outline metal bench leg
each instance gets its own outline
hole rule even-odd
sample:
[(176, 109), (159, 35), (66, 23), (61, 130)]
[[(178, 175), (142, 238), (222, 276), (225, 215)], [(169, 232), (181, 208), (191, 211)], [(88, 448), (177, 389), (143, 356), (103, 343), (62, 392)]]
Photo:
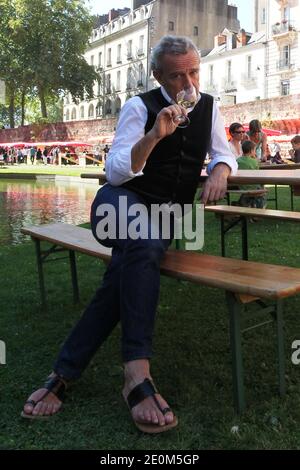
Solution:
[(221, 233), (221, 249), (222, 257), (225, 257), (225, 232), (226, 234), (225, 227), (225, 221), (224, 216), (222, 213), (220, 217)]
[(45, 307), (46, 305), (46, 294), (44, 281), (43, 266), (42, 256), (41, 255), (40, 240), (36, 239), (33, 239), (35, 246), (36, 251), (37, 263), (39, 281), (39, 285), (42, 305)]
[(280, 396), (284, 396), (286, 392), (285, 373), (285, 362), (284, 341), (283, 318), (283, 300), (278, 300), (276, 304), (276, 316), (277, 338), (278, 365), (279, 388), (279, 392)]
[(290, 186), (290, 190), (291, 206), (291, 211), (295, 210), (294, 209), (294, 190), (292, 185)]
[(234, 294), (230, 292), (226, 292), (227, 302), (229, 308), (230, 322), (230, 338), (232, 358), (232, 371), (233, 381), (234, 403), (236, 411), (239, 413), (243, 412), (245, 408), (245, 403), (243, 373), (242, 348), (241, 341), (241, 328), (240, 324), (241, 320), (241, 305), (236, 299)]
[(79, 294), (78, 281), (77, 274), (76, 261), (75, 252), (71, 250), (69, 250), (70, 267), (71, 271), (71, 275), (73, 291), (73, 297), (74, 303), (78, 303), (79, 301)]
[(241, 217), (242, 236), (242, 257), (244, 260), (248, 260), (248, 239), (247, 222), (247, 218), (245, 217)]

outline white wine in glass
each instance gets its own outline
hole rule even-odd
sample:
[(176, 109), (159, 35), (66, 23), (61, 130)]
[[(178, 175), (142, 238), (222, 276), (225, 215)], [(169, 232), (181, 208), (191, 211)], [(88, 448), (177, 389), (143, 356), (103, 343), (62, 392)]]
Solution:
[[(197, 92), (194, 86), (182, 90), (177, 93), (176, 98), (177, 104), (178, 104), (188, 110), (194, 107), (198, 100)], [(187, 127), (190, 123), (190, 119), (185, 115), (183, 114), (175, 118), (180, 121), (179, 127), (183, 128)]]

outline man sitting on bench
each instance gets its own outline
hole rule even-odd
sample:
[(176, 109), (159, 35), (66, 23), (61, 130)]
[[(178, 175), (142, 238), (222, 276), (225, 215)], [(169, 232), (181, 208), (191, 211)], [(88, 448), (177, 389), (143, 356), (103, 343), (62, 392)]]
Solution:
[[(123, 392), (124, 400), (130, 409), (135, 425), (144, 432), (155, 433), (165, 431), (177, 425), (177, 419), (166, 402), (157, 391), (152, 381), (149, 362), (152, 355), (152, 338), (160, 285), (160, 262), (170, 244), (173, 235), (164, 238), (161, 226), (153, 237), (150, 215), (151, 204), (176, 203), (181, 205), (193, 203), (205, 157), (208, 152), (213, 158), (207, 169), (209, 176), (203, 189), (202, 198), (203, 203), (220, 199), (226, 194), (228, 175), (237, 169), (236, 161), (229, 149), (223, 123), (213, 97), (199, 92), (199, 54), (195, 45), (186, 37), (165, 36), (153, 50), (152, 63), (153, 74), (161, 87), (132, 98), (126, 102), (120, 114), (116, 135), (106, 163), (107, 184), (98, 191), (91, 210), (91, 225), (94, 236), (102, 244), (112, 248), (112, 259), (104, 276), (102, 285), (62, 347), (46, 386), (39, 389), (30, 396), (22, 414), (26, 419), (53, 415), (61, 408), (64, 390), (70, 380), (79, 378), (95, 353), (120, 320), (122, 331), (122, 357), (124, 364), (125, 382)], [(133, 217), (128, 213), (137, 204), (143, 205), (147, 215), (148, 229), (146, 238), (132, 239), (128, 229)], [(105, 218), (105, 209), (108, 205), (116, 211), (116, 221), (121, 221), (127, 237), (118, 237), (119, 227), (115, 227), (117, 233), (107, 238), (97, 230)], [(189, 103), (189, 110), (177, 104), (177, 93), (195, 87), (195, 99)], [(126, 198), (128, 211), (122, 210), (121, 202)], [(180, 128), (183, 121), (189, 121), (185, 126)]]

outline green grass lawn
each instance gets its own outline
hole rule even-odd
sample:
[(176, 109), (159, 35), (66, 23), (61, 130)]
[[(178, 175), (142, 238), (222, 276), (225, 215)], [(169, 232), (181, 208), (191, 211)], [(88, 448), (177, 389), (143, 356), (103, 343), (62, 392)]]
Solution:
[[(91, 297), (103, 274), (103, 265), (98, 261), (83, 255), (77, 255), (81, 297), (81, 305), (73, 307), (68, 259), (45, 266), (49, 307), (47, 311), (40, 307), (34, 248), (30, 241), (23, 245), (0, 247), (1, 294), (0, 299), (0, 339), (5, 341), (7, 350), (7, 366), (0, 366), (1, 384), (0, 449), (139, 449), (143, 450), (236, 449), (300, 449), (300, 374), (300, 367), (291, 364), (291, 342), (300, 338), (299, 297), (294, 297), (285, 301), (285, 328), (287, 396), (281, 400), (277, 395), (275, 327), (270, 325), (246, 334), (243, 342), (247, 411), (241, 416), (235, 416), (232, 405), (232, 387), (228, 321), (224, 292), (162, 277), (161, 296), (157, 316), (152, 373), (158, 387), (178, 416), (179, 424), (175, 430), (156, 436), (142, 435), (135, 427), (121, 395), (122, 375), (120, 352), (120, 328), (118, 328), (96, 355), (82, 378), (69, 391), (63, 412), (45, 421), (24, 420), (19, 416), (24, 402), (33, 389), (41, 385), (51, 368), (55, 356), (65, 337)], [(249, 225), (249, 259), (300, 267), (299, 224), (261, 221)], [(220, 254), (219, 222), (213, 214), (205, 214), (205, 253)], [(236, 228), (228, 237), (228, 256), (241, 256), (240, 229)], [(279, 188), (280, 209), (289, 209), (289, 191), (285, 188)], [(300, 200), (295, 197), (295, 209), (300, 208)], [(249, 313), (244, 321), (256, 320)], [(232, 426), (238, 426), (238, 432), (232, 433)]]

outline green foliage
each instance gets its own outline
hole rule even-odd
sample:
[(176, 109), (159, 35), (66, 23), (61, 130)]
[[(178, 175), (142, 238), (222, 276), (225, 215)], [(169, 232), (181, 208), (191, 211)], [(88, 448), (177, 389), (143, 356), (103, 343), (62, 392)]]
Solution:
[(66, 92), (70, 92), (74, 100), (82, 99), (85, 94), (89, 97), (93, 97), (93, 85), (98, 76), (93, 67), (88, 65), (83, 55), (87, 47), (93, 24), (93, 19), (86, 8), (83, 0), (0, 0), (0, 60), (1, 66), (0, 77), (5, 80), (9, 97), (13, 102), (16, 94), (27, 93), (35, 94), (40, 99), (42, 117), (47, 119), (47, 101), (61, 95)]

